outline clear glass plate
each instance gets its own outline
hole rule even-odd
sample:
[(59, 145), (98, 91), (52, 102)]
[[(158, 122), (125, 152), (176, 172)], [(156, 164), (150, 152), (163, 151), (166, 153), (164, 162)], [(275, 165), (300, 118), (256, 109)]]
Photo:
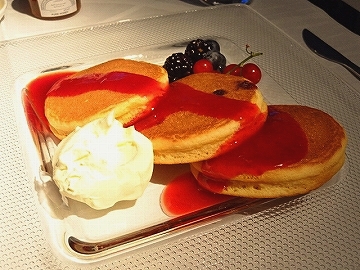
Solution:
[[(222, 222), (229, 217), (240, 218), (289, 201), (295, 198), (285, 198), (268, 200), (236, 198), (186, 215), (175, 217), (167, 216), (161, 209), (160, 200), (161, 194), (165, 186), (172, 180), (181, 174), (189, 171), (188, 165), (156, 165), (153, 177), (143, 196), (135, 201), (118, 203), (110, 209), (100, 211), (94, 210), (84, 204), (69, 199), (69, 207), (64, 206), (55, 186), (46, 173), (47, 163), (51, 162), (51, 152), (56, 146), (57, 141), (50, 134), (35, 132), (26, 120), (29, 116), (22, 110), (23, 116), (21, 126), (27, 141), (32, 143), (26, 143), (26, 153), (30, 162), (29, 169), (35, 177), (34, 185), (37, 192), (37, 199), (42, 207), (40, 210), (47, 228), (49, 238), (57, 251), (70, 261), (83, 262), (98, 261), (121, 253), (125, 253), (156, 242), (185, 233), (202, 226)], [(59, 66), (49, 67), (43, 70), (36, 70), (28, 72), (19, 77), (15, 83), (17, 102), (22, 103), (26, 86), (30, 81), (46, 73), (64, 71), (76, 71), (118, 57), (140, 60), (162, 65), (168, 55), (177, 52), (183, 52), (190, 39), (185, 39), (171, 43), (160, 43), (156, 45), (133, 48), (89, 58), (85, 58)], [(269, 75), (266, 68), (260, 65), (263, 73), (263, 78), (258, 85), (262, 92), (268, 104), (293, 104), (297, 103), (282, 86)], [(227, 58), (228, 62), (237, 63), (246, 57), (245, 44), (238, 44), (234, 41), (221, 36), (204, 36), (199, 37), (216, 39), (220, 43), (222, 52)], [(347, 170), (346, 166), (336, 175), (322, 188), (332, 185), (339, 181)], [(261, 51), (262, 47), (252, 43), (250, 50)]]

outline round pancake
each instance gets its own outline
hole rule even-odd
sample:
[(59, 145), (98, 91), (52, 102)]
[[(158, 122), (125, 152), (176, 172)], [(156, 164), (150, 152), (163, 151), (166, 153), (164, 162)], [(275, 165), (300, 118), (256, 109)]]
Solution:
[[(316, 109), (299, 105), (270, 105), (268, 119), (261, 130), (239, 147), (213, 159), (191, 164), (191, 171), (201, 186), (213, 192), (237, 196), (257, 198), (274, 198), (304, 194), (319, 187), (332, 178), (340, 169), (344, 163), (347, 138), (343, 127), (326, 113)], [(267, 126), (271, 127), (265, 131)]]
[(166, 70), (160, 66), (144, 62), (124, 59), (115, 59), (75, 73), (70, 76), (60, 80), (48, 91), (45, 102), (45, 114), (54, 135), (61, 139), (68, 135), (78, 126), (80, 127), (93, 120), (104, 117), (110, 113), (110, 111), (114, 111), (116, 119), (120, 121), (124, 126), (128, 126), (151, 110), (168, 88), (168, 78)]
[(214, 157), (234, 147), (256, 132), (263, 124), (266, 118), (267, 106), (257, 86), (244, 78), (237, 76), (215, 73), (200, 73), (191, 75), (170, 84), (170, 89), (149, 115), (135, 123), (135, 128), (149, 138), (153, 144), (155, 159), (155, 164), (168, 164), (189, 163)]

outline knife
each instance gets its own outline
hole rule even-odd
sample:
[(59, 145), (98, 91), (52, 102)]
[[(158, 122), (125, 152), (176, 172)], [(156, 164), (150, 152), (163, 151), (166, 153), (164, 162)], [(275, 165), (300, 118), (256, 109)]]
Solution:
[(328, 15), (348, 29), (354, 33), (360, 36), (360, 12), (348, 4), (341, 0), (307, 0), (310, 2), (325, 11)]
[(315, 53), (320, 56), (328, 60), (332, 61), (341, 65), (354, 75), (356, 78), (360, 80), (360, 67), (355, 64), (348, 59), (336, 50), (322, 40), (310, 31), (307, 29), (302, 30), (302, 36), (304, 41), (309, 48)]

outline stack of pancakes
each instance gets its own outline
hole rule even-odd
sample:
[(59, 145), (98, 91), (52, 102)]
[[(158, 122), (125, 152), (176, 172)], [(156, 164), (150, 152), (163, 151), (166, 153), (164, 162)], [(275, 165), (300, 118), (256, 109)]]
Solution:
[(222, 155), (209, 160), (201, 161), (191, 164), (191, 170), (200, 185), (207, 189), (218, 193), (245, 197), (272, 198), (304, 194), (319, 187), (333, 177), (342, 166), (345, 158), (346, 136), (344, 130), (331, 116), (317, 109), (299, 105), (270, 105), (267, 120), (261, 130), (254, 136), (238, 147)]
[[(248, 197), (269, 198), (303, 194), (318, 187), (330, 179), (343, 165), (345, 155), (346, 137), (344, 130), (332, 117), (322, 111), (299, 105), (267, 106), (258, 87), (242, 77), (216, 73), (203, 73), (190, 75), (169, 85), (166, 72), (162, 67), (147, 63), (121, 59), (117, 59), (77, 73), (56, 83), (48, 92), (45, 103), (45, 113), (54, 134), (61, 139), (71, 132), (77, 126), (81, 126), (94, 119), (102, 117), (113, 110), (117, 119), (125, 125), (132, 125), (151, 140), (153, 144), (155, 164), (166, 164), (190, 163), (192, 171), (197, 181), (205, 188), (217, 193)], [(116, 80), (124, 74), (132, 78), (124, 83), (100, 84), (99, 80), (111, 80), (114, 73)], [(75, 93), (69, 93), (69, 85), (77, 83), (86, 90), (75, 90)], [(289, 134), (284, 133), (280, 140), (275, 133), (288, 128)], [(89, 87), (89, 77), (95, 79), (94, 87)], [(296, 135), (291, 140), (287, 139), (292, 133)], [(135, 77), (130, 74), (135, 74), (142, 77)]]

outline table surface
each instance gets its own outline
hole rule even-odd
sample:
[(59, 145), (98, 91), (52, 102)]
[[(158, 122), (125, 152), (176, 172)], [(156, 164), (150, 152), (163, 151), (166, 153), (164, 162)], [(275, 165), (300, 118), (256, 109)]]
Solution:
[[(138, 19), (202, 8), (205, 6), (198, 1), (184, 0), (150, 0), (146, 1), (138, 0), (104, 0), (100, 1), (88, 0), (82, 0), (82, 7), (80, 12), (74, 16), (67, 19), (54, 21), (46, 21), (37, 19), (32, 16), (28, 2), (25, 0), (13, 0), (8, 2), (8, 6), (3, 19), (0, 24), (1, 29), (0, 36), (0, 40), (6, 40), (44, 34), (76, 28), (106, 23), (116, 21)], [(320, 9), (316, 7), (306, 0), (290, 0), (286, 1), (276, 0), (252, 0), (251, 7), (277, 26), (301, 44), (304, 45), (301, 35), (302, 28), (308, 28), (319, 36), (356, 64), (360, 66), (360, 56), (359, 52), (360, 44), (360, 37), (345, 28), (336, 22)], [(339, 76), (347, 83), (356, 89), (360, 91), (360, 84), (358, 80), (342, 67), (336, 64), (320, 59), (332, 71)], [(360, 10), (360, 1), (356, 0), (344, 0), (350, 5), (359, 10)]]
[[(200, 2), (188, 0), (130, 0), (104, 0), (100, 1), (88, 0), (82, 0), (82, 7), (80, 12), (74, 16), (67, 19), (55, 21), (45, 21), (37, 19), (31, 16), (30, 8), (26, 0), (11, 0), (8, 4), (4, 17), (0, 24), (0, 42), (15, 39), (20, 39), (38, 35), (45, 35), (54, 32), (117, 21), (138, 19), (204, 8)], [(306, 0), (253, 0), (249, 6), (263, 16), (300, 44), (305, 47), (301, 34), (303, 28), (307, 28), (316, 34), (356, 64), (360, 66), (360, 36), (353, 33), (332, 19), (324, 12)], [(344, 82), (360, 93), (360, 81), (339, 65), (320, 58), (319, 61)], [(360, 11), (360, 0), (345, 0), (354, 7)]]

